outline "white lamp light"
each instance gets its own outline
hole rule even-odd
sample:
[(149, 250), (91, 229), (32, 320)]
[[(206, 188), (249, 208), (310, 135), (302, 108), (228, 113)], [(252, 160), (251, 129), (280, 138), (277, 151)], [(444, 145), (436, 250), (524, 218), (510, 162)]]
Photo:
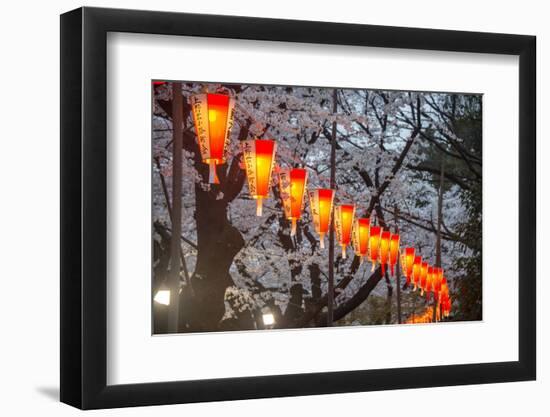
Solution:
[(165, 288), (161, 287), (156, 293), (154, 297), (154, 301), (160, 304), (165, 305), (170, 305), (170, 290)]
[(273, 314), (269, 313), (264, 313), (263, 316), (263, 322), (265, 326), (269, 326), (273, 325), (275, 321), (274, 318)]

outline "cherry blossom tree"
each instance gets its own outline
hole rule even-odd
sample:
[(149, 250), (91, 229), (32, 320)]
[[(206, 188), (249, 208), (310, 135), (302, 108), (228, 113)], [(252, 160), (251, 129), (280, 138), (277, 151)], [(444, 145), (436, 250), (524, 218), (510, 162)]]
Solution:
[[(277, 140), (277, 167), (304, 167), (309, 171), (308, 188), (328, 187), (330, 182), (330, 153), (333, 140), (336, 147), (336, 202), (356, 204), (356, 214), (389, 229), (399, 227), (402, 246), (415, 246), (425, 259), (435, 259), (437, 227), (438, 176), (441, 172), (439, 159), (445, 160), (441, 239), (442, 264), (450, 281), (463, 275), (459, 261), (475, 253), (475, 237), (465, 237), (464, 225), (469, 222), (467, 194), (481, 182), (481, 136), (473, 148), (472, 131), (467, 131), (468, 141), (460, 136), (465, 132), (463, 119), (481, 103), (479, 96), (413, 92), (250, 85), (183, 83), (183, 144), (181, 281), (179, 331), (206, 331), (263, 328), (262, 313), (273, 313), (276, 328), (323, 326), (327, 324), (327, 253), (319, 245), (307, 203), (295, 235), (291, 237), (289, 221), (284, 216), (275, 172), (273, 179), (271, 197), (264, 202), (264, 216), (256, 217), (253, 202), (248, 194), (240, 144), (245, 139), (268, 138)], [(157, 288), (162, 283), (168, 270), (169, 258), (172, 156), (171, 83), (154, 86), (153, 113), (153, 160), (154, 284)], [(208, 166), (202, 162), (195, 135), (189, 96), (205, 90), (227, 93), (236, 99), (235, 121), (226, 163), (217, 167), (220, 184), (208, 184)], [(343, 320), (373, 295), (388, 297), (388, 306), (392, 303), (395, 280), (355, 256), (344, 260), (338, 253), (335, 262), (334, 321)], [(161, 306), (155, 312), (155, 332), (163, 333)], [(395, 322), (390, 312), (386, 321)]]

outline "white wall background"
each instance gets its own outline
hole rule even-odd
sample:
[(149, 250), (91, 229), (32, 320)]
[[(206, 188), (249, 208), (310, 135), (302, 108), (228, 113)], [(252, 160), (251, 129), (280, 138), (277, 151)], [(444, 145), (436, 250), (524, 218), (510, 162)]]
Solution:
[[(0, 292), (1, 341), (0, 346), (0, 409), (2, 415), (75, 415), (78, 411), (57, 402), (58, 391), (59, 231), (59, 13), (81, 6), (78, 1), (60, 0), (55, 3), (10, 1), (3, 5), (0, 17), (1, 90), (0, 113), (0, 189), (2, 197), (0, 207)], [(549, 219), (541, 214), (550, 209), (550, 196), (543, 183), (550, 178), (550, 166), (541, 164), (550, 149), (542, 140), (550, 131), (542, 122), (542, 115), (549, 113), (542, 97), (550, 97), (550, 83), (540, 75), (549, 73), (550, 31), (543, 2), (533, 0), (490, 2), (463, 0), (445, 4), (440, 1), (430, 1), (354, 2), (349, 0), (308, 2), (285, 0), (266, 2), (246, 0), (213, 0), (191, 3), (165, 0), (147, 1), (143, 0), (99, 1), (88, 0), (86, 5), (206, 13), (229, 14), (479, 31), (505, 32), (538, 35), (538, 175), (538, 256), (541, 260), (550, 248)], [(278, 416), (282, 414), (327, 416), (339, 413), (359, 413), (412, 416), (444, 413), (445, 417), (473, 415), (489, 412), (493, 415), (543, 415), (549, 408), (545, 397), (550, 389), (550, 367), (547, 357), (550, 341), (550, 309), (542, 302), (550, 287), (539, 261), (538, 310), (538, 378), (536, 382), (321, 396), (127, 409), (94, 412), (94, 415), (128, 415), (146, 416), (161, 413), (168, 415)]]

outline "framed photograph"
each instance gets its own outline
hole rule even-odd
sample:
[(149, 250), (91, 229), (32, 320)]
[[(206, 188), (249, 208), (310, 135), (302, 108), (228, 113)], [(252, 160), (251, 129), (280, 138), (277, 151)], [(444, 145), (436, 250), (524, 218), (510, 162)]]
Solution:
[(91, 8), (81, 8), (61, 15), (61, 401), (85, 409), (533, 380), (536, 376), (535, 37), (528, 36), (241, 17)]

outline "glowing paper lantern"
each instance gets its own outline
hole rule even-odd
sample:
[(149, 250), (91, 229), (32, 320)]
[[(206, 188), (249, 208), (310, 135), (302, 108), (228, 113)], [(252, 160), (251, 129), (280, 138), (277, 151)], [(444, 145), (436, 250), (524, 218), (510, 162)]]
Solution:
[(440, 307), (442, 314), (444, 317), (448, 317), (450, 314), (451, 306), (451, 302), (449, 294), (449, 291), (446, 278), (444, 277), (443, 276), (441, 291), (441, 296)]
[(342, 258), (345, 259), (346, 257), (346, 247), (350, 244), (352, 236), (352, 232), (355, 209), (355, 205), (342, 205), (344, 204), (336, 206), (335, 210), (334, 219), (334, 224), (336, 239), (342, 248)]
[(309, 192), (310, 208), (313, 219), (315, 230), (319, 234), (320, 246), (324, 250), (324, 236), (330, 229), (331, 214), (332, 210), (334, 195), (334, 191), (331, 189), (317, 189)]
[(422, 266), (422, 259), (420, 256), (416, 256), (414, 259), (412, 275), (413, 284), (414, 284), (415, 291), (420, 281), (421, 270)]
[(403, 270), (406, 276), (406, 280), (407, 284), (410, 284), (412, 276), (413, 271), (413, 267), (415, 259), (415, 249), (410, 247), (409, 248), (405, 248), (405, 250), (403, 254)]
[(443, 277), (443, 269), (439, 267), (436, 267), (435, 269), (434, 267), (433, 282), (434, 300), (437, 301), (439, 300), (439, 296), (440, 294)]
[(379, 226), (371, 226), (369, 233), (369, 257), (372, 264), (372, 271), (374, 271), (376, 263), (380, 260), (380, 251), (381, 229)]
[(393, 234), (391, 235), (390, 244), (390, 251), (389, 260), (391, 272), (392, 275), (395, 275), (395, 264), (396, 266), (398, 260), (399, 254), (400, 237), (399, 234)]
[(388, 231), (382, 231), (380, 239), (380, 261), (382, 269), (382, 275), (385, 275), (385, 270), (387, 263), (388, 265), (390, 250), (390, 243), (391, 233)]
[(434, 267), (429, 266), (428, 269), (427, 275), (425, 293), (426, 291), (426, 299), (429, 299), (429, 293), (434, 290), (433, 289), (433, 285)]
[(301, 217), (307, 180), (307, 172), (305, 169), (297, 168), (291, 169), (281, 169), (279, 172), (279, 180), (280, 192), (283, 204), (284, 212), (287, 219), (291, 221), (291, 236), (295, 236), (297, 222)]
[(243, 142), (243, 155), (248, 182), (250, 196), (256, 200), (257, 208), (256, 212), (257, 216), (262, 216), (262, 200), (268, 197), (271, 180), (271, 175), (275, 161), (276, 143), (272, 140), (248, 140)]
[(219, 180), (216, 173), (216, 165), (225, 163), (226, 152), (230, 138), (230, 132), (233, 125), (234, 115), (235, 100), (224, 94), (199, 94), (191, 97), (191, 104), (196, 132), (201, 155), (203, 162), (209, 165), (209, 183), (219, 184)]
[(356, 255), (361, 257), (361, 262), (364, 257), (368, 255), (368, 249), (370, 226), (370, 218), (359, 218), (354, 222), (353, 233), (353, 244), (354, 250)]
[(444, 276), (444, 272), (443, 268), (437, 268), (437, 277), (435, 283), (436, 289), (437, 291), (441, 291), (441, 287), (443, 282)]
[(442, 297), (444, 297), (446, 295), (448, 295), (448, 287), (446, 278), (443, 276), (441, 284), (440, 295)]
[(444, 317), (449, 317), (451, 308), (451, 301), (449, 296), (448, 295), (442, 299), (441, 306), (442, 313)]
[(427, 262), (424, 262), (421, 264), (420, 281), (421, 295), (423, 295), (426, 289), (426, 287), (428, 271), (429, 266)]

